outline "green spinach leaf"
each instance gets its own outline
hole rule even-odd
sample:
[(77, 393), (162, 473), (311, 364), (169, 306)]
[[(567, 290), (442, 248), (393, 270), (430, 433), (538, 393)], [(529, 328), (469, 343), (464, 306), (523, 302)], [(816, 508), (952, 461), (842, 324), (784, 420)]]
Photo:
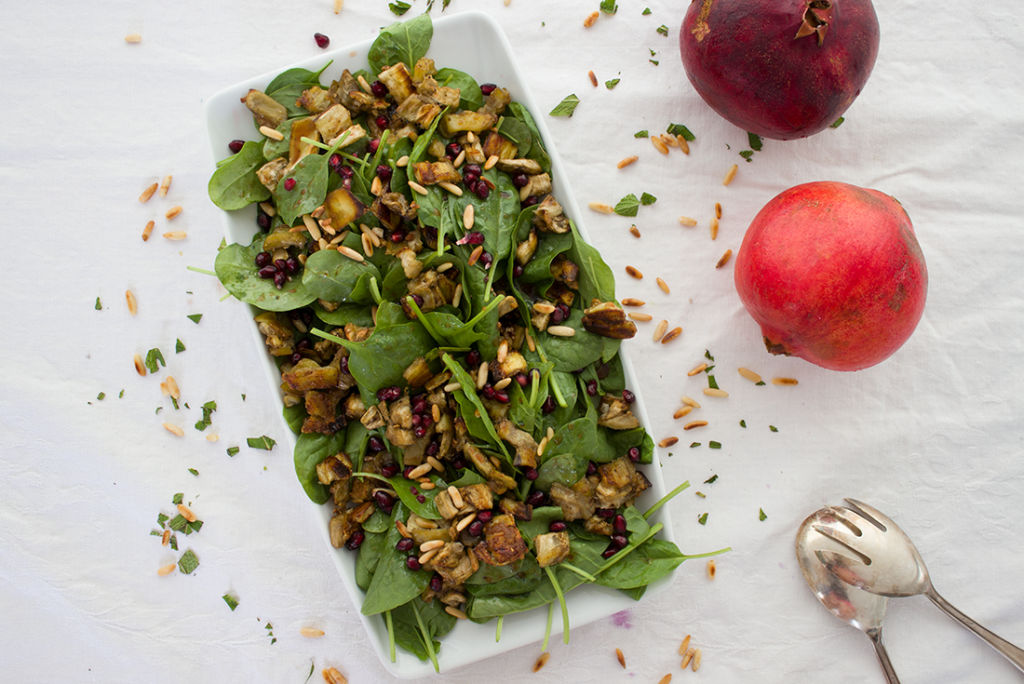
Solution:
[(433, 36), (433, 28), (429, 14), (424, 14), (407, 21), (396, 22), (382, 29), (370, 48), (367, 57), (372, 72), (377, 75), (388, 65), (404, 62), (411, 72), (418, 60), (426, 54)]
[(288, 311), (304, 307), (315, 300), (315, 296), (304, 288), (300, 279), (294, 278), (290, 280), (280, 289), (275, 286), (273, 280), (260, 278), (255, 267), (255, 257), (262, 249), (262, 245), (265, 234), (259, 233), (254, 236), (252, 243), (247, 247), (235, 243), (228, 245), (219, 251), (215, 260), (214, 269), (218, 279), (233, 296), (242, 301), (267, 311)]
[(307, 259), (302, 276), (302, 282), (307, 291), (312, 293), (319, 299), (337, 303), (351, 303), (368, 305), (374, 302), (370, 285), (371, 279), (382, 280), (378, 270), (370, 261), (358, 262), (334, 250), (318, 250)]
[(230, 211), (243, 208), (253, 203), (263, 201), (270, 197), (271, 193), (260, 181), (256, 174), (265, 162), (262, 151), (262, 144), (254, 141), (246, 141), (239, 152), (223, 161), (214, 172), (208, 183), (208, 193), (211, 200), (219, 208)]

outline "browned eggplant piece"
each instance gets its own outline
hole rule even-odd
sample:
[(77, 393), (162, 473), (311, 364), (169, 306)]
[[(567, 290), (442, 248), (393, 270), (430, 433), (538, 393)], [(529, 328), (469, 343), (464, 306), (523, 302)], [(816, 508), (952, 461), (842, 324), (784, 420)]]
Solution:
[(264, 337), (269, 353), (273, 356), (290, 356), (295, 352), (294, 329), (286, 319), (273, 312), (263, 312), (254, 318), (259, 331)]
[(487, 112), (460, 111), (442, 115), (440, 127), (444, 136), (449, 138), (454, 137), (459, 133), (468, 132), (480, 133), (493, 127), (497, 122), (497, 115)]
[(441, 111), (441, 106), (417, 93), (413, 93), (404, 99), (394, 112), (399, 119), (414, 124), (420, 128), (428, 128)]
[(511, 489), (515, 489), (517, 485), (514, 479), (499, 470), (481, 450), (472, 444), (467, 443), (462, 446), (463, 454), (471, 461), (479, 473), (491, 483), (491, 487), (495, 493), (500, 494)]
[(412, 76), (414, 83), (419, 83), (429, 76), (434, 76), (437, 72), (435, 63), (432, 59), (425, 57), (421, 57), (414, 66)]
[(338, 367), (333, 365), (322, 366), (312, 359), (303, 358), (289, 370), (282, 373), (282, 379), (291, 390), (302, 392), (309, 390), (330, 389), (337, 388), (340, 372)]
[(352, 473), (353, 465), (348, 456), (343, 453), (340, 453), (327, 457), (316, 466), (316, 471), (319, 482), (324, 485), (330, 485), (338, 481), (351, 477)]
[(474, 552), (480, 561), (489, 565), (500, 566), (508, 565), (524, 558), (528, 551), (526, 544), (521, 535), (512, 515), (508, 514), (501, 514), (492, 518), (484, 527), (484, 539), (474, 548)]
[(552, 183), (551, 176), (545, 173), (528, 176), (528, 183), (520, 189), (520, 201), (524, 200), (531, 195), (542, 196), (549, 194), (552, 190)]
[(508, 419), (502, 419), (495, 424), (495, 428), (499, 437), (513, 446), (515, 450), (513, 465), (517, 467), (524, 467), (537, 468), (537, 453), (538, 445), (530, 434), (520, 429)]
[(287, 108), (262, 91), (251, 89), (241, 101), (252, 111), (257, 125), (277, 128), (287, 117)]
[(416, 388), (421, 387), (433, 376), (428, 363), (424, 357), (419, 357), (403, 371), (403, 377), (410, 387)]
[(335, 103), (331, 98), (328, 90), (325, 90), (319, 86), (313, 86), (302, 93), (295, 103), (297, 107), (301, 107), (314, 114), (318, 114), (323, 112), (332, 107)]
[(263, 243), (263, 251), (272, 253), (277, 250), (295, 248), (300, 248), (304, 246), (307, 238), (303, 233), (290, 231), (288, 227), (283, 226), (279, 226), (268, 234)]
[(651, 485), (636, 469), (632, 461), (627, 457), (623, 456), (609, 463), (603, 464), (598, 467), (599, 480), (595, 492), (595, 500), (598, 506), (604, 508), (617, 508), (630, 503), (641, 493)]
[(495, 131), (491, 131), (485, 136), (483, 144), (483, 152), (486, 159), (495, 156), (499, 159), (514, 159), (518, 151), (518, 147), (512, 141)]
[(511, 96), (508, 90), (503, 88), (497, 87), (487, 97), (482, 108), (479, 111), (500, 115), (511, 101)]
[(317, 149), (315, 145), (311, 143), (303, 142), (303, 138), (305, 138), (319, 142), (319, 135), (315, 122), (312, 118), (296, 119), (292, 124), (289, 145), (289, 154), (288, 169), (290, 169), (304, 157), (310, 154), (315, 153)]
[(534, 544), (538, 565), (543, 568), (560, 563), (570, 555), (570, 540), (568, 532), (560, 531), (541, 534), (534, 537)]
[(388, 89), (393, 99), (397, 103), (401, 103), (412, 94), (414, 93), (416, 86), (408, 69), (405, 63), (399, 62), (378, 74), (378, 78)]
[(338, 415), (337, 408), (344, 396), (345, 392), (341, 390), (309, 390), (304, 393), (304, 403), (307, 414), (301, 427), (301, 432), (307, 434), (313, 433), (330, 434), (337, 432), (347, 424), (346, 418), (342, 415)]
[(332, 140), (352, 125), (351, 113), (343, 104), (335, 104), (315, 117), (315, 124), (318, 132), (323, 140)]
[(367, 408), (360, 419), (361, 424), (369, 430), (378, 429), (387, 426), (387, 417), (386, 408), (382, 402)]
[(562, 509), (564, 519), (569, 521), (585, 519), (593, 516), (596, 506), (593, 500), (595, 485), (587, 478), (583, 478), (570, 488), (558, 482), (553, 483), (549, 492), (551, 500)]
[(330, 97), (335, 101), (339, 102), (352, 112), (362, 112), (371, 109), (374, 104), (374, 98), (362, 91), (358, 81), (349, 70), (345, 68), (338, 80), (332, 83), (329, 89)]
[(607, 395), (603, 395), (599, 409), (598, 425), (615, 430), (630, 430), (640, 426), (639, 421), (631, 411), (629, 404), (620, 398)]
[(441, 106), (456, 109), (459, 105), (461, 97), (461, 89), (443, 86), (440, 86), (432, 76), (426, 76), (418, 83), (417, 88), (418, 94)]
[(425, 312), (431, 311), (451, 302), (457, 285), (446, 276), (440, 275), (434, 270), (428, 270), (408, 282), (407, 288), (409, 293), (422, 297), (422, 302), (418, 307)]
[(590, 332), (602, 336), (617, 339), (628, 339), (634, 337), (637, 331), (635, 323), (628, 319), (623, 309), (613, 302), (599, 302), (585, 310), (582, 319), (583, 327)]
[(533, 216), (533, 224), (537, 227), (544, 231), (555, 233), (567, 233), (571, 229), (568, 218), (564, 214), (562, 206), (555, 199), (553, 195), (547, 194), (540, 202), (537, 207)]
[(458, 586), (463, 584), (475, 573), (479, 566), (474, 560), (474, 556), (466, 551), (465, 547), (461, 542), (453, 541), (445, 544), (430, 561), (430, 566), (439, 574), (446, 585), (453, 586)]
[(508, 497), (503, 497), (500, 501), (498, 507), (502, 512), (512, 515), (516, 519), (527, 521), (531, 520), (533, 508), (530, 504)]
[(288, 160), (284, 157), (279, 157), (261, 166), (256, 173), (258, 180), (269, 190), (274, 191), (286, 172), (288, 164)]
[(461, 175), (455, 167), (451, 160), (446, 159), (442, 159), (435, 162), (418, 162), (414, 164), (414, 172), (415, 178), (421, 185), (433, 185), (442, 182), (457, 183), (462, 180)]
[(493, 492), (486, 484), (475, 484), (458, 488), (464, 503), (464, 510), (472, 511), (489, 510), (493, 509)]
[(340, 187), (327, 194), (324, 204), (327, 213), (331, 220), (331, 225), (335, 230), (340, 231), (363, 215), (365, 207), (356, 196), (344, 187)]

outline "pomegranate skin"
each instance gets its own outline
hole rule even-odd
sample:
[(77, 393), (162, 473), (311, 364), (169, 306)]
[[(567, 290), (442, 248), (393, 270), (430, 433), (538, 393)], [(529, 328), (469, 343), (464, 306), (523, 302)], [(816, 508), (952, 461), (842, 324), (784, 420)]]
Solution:
[(679, 37), (682, 61), (689, 80), (705, 102), (721, 116), (742, 129), (771, 139), (788, 140), (809, 136), (834, 123), (852, 103), (867, 82), (878, 54), (879, 24), (871, 0), (692, 0), (683, 20)]
[(821, 181), (795, 186), (780, 193), (761, 209), (748, 227), (735, 261), (734, 282), (742, 303), (761, 328), (769, 352), (797, 356), (822, 367), (842, 371), (854, 371), (876, 365), (894, 353), (910, 337), (922, 316), (927, 292), (927, 272), (924, 258), (909, 218), (899, 202), (882, 192), (839, 182)]

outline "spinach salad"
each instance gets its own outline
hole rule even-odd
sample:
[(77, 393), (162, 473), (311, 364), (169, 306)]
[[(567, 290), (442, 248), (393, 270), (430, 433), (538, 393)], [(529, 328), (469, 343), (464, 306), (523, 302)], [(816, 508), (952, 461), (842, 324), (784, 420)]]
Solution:
[(686, 557), (647, 518), (686, 483), (643, 512), (634, 503), (651, 484), (638, 466), (651, 463), (655, 444), (634, 415), (618, 349), (637, 330), (614, 299), (614, 275), (595, 249), (585, 242), (552, 193), (551, 162), (533, 116), (500, 85), (478, 83), (466, 72), (436, 66), (426, 55), (434, 31), (428, 14), (384, 28), (369, 50), (367, 68), (321, 84), (323, 70), (290, 69), (244, 96), (261, 138), (230, 143), (233, 154), (218, 164), (207, 189), (215, 205), (232, 212), (257, 204), (257, 228), (250, 243), (223, 245), (215, 260), (215, 274), (232, 295), (256, 309), (255, 322), (280, 370), (285, 419), (297, 436), (293, 466), (311, 501), (332, 506), (328, 537), (334, 547), (356, 553), (355, 582), (365, 593), (361, 612), (385, 620), (394, 661), (396, 645), (437, 666), (440, 640), (461, 618), (483, 623), (509, 614), (544, 607), (562, 612), (565, 639), (570, 631), (564, 593), (588, 582), (640, 599), (649, 583), (670, 574)]

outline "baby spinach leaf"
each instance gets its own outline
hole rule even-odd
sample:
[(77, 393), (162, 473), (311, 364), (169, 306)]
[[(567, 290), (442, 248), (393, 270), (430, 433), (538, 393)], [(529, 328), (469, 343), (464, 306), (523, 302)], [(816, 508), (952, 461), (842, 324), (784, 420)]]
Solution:
[(578, 97), (574, 94), (570, 94), (564, 98), (559, 104), (554, 107), (550, 113), (551, 116), (558, 116), (571, 117), (574, 113), (580, 101)]
[(342, 304), (332, 311), (325, 309), (321, 303), (315, 301), (312, 306), (314, 313), (319, 320), (331, 326), (341, 327), (350, 323), (365, 327), (373, 325), (373, 319), (368, 307), (360, 304)]
[[(571, 372), (581, 369), (602, 358), (605, 338), (591, 333), (582, 327), (582, 311), (578, 309), (572, 309), (569, 318), (562, 322), (561, 325), (571, 327), (576, 331), (572, 337), (564, 337), (553, 335), (545, 335), (542, 340), (543, 350), (548, 360), (553, 363), (556, 370)], [(581, 281), (581, 294), (583, 289)]]
[(329, 492), (326, 486), (320, 483), (317, 476), (316, 467), (319, 463), (328, 457), (343, 451), (345, 440), (345, 431), (328, 435), (301, 432), (296, 439), (296, 444), (293, 456), (295, 471), (301, 485), (309, 498), (318, 504), (325, 503), (329, 498)]
[(365, 615), (372, 615), (395, 609), (420, 595), (429, 583), (431, 574), (425, 571), (411, 571), (405, 566), (406, 554), (394, 548), (401, 537), (393, 522), (399, 519), (404, 519), (404, 506), (400, 503), (395, 503), (390, 524), (379, 560), (362, 605), (361, 612)]
[(429, 14), (423, 14), (407, 21), (396, 22), (383, 28), (370, 47), (367, 57), (372, 72), (377, 75), (388, 65), (404, 62), (411, 72), (417, 60), (425, 55), (429, 48), (433, 33), (432, 23)]
[(484, 249), (495, 259), (491, 268), (496, 268), (500, 262), (508, 256), (512, 248), (512, 236), (516, 228), (520, 210), (519, 194), (508, 174), (492, 169), (484, 172), (483, 177), (492, 182), (495, 186), (484, 201), (472, 193), (465, 193), (454, 201), (460, 217), (468, 204), (473, 204), (475, 213), (474, 230), (484, 234)]
[(344, 452), (348, 455), (355, 468), (361, 468), (363, 454), (370, 435), (368, 430), (360, 422), (351, 422), (348, 427), (345, 434)]
[(286, 423), (293, 433), (297, 435), (300, 433), (302, 424), (307, 416), (304, 406), (300, 404), (292, 406), (286, 406), (281, 410)]
[(435, 78), (439, 85), (460, 89), (460, 98), (459, 109), (476, 111), (484, 105), (484, 98), (479, 86), (473, 77), (466, 73), (452, 68), (442, 68), (437, 71)]
[[(418, 597), (396, 608), (391, 612), (396, 644), (416, 655), (420, 659), (426, 661), (431, 659), (431, 654), (435, 657), (441, 646), (439, 638), (450, 632), (456, 623), (456, 618), (445, 612), (443, 604), (437, 599), (426, 603)], [(423, 631), (426, 630), (426, 636), (431, 642), (431, 649), (426, 648)]]
[(539, 240), (537, 249), (533, 257), (525, 266), (520, 278), (523, 282), (535, 285), (538, 292), (545, 292), (555, 280), (551, 272), (551, 265), (555, 258), (571, 249), (575, 238), (569, 233), (558, 234), (554, 233), (542, 233)]
[(417, 358), (425, 355), (435, 347), (434, 341), (420, 323), (415, 321), (383, 328), (379, 323), (370, 337), (361, 342), (352, 342), (328, 335), (327, 339), (337, 342), (349, 350), (349, 371), (356, 380), (364, 396), (375, 394), (379, 389), (395, 385), (405, 386), (403, 371)]
[(239, 152), (223, 161), (214, 172), (208, 183), (208, 193), (211, 200), (219, 208), (230, 211), (243, 208), (255, 202), (265, 201), (272, 194), (259, 180), (256, 173), (265, 162), (260, 142), (246, 141)]
[(293, 119), (286, 119), (275, 128), (284, 137), (280, 140), (276, 140), (272, 138), (266, 138), (262, 149), (263, 156), (268, 162), (281, 157), (287, 158), (290, 154), (291, 131), (292, 127)]
[(274, 78), (267, 86), (264, 92), (285, 107), (290, 117), (307, 114), (307, 110), (297, 105), (296, 101), (302, 94), (306, 90), (313, 86), (320, 85), (319, 78), (320, 74), (332, 63), (328, 61), (321, 69), (315, 72), (302, 68), (294, 68), (286, 70)]
[(524, 558), (504, 566), (492, 566), (482, 563), (479, 568), (465, 583), (471, 596), (478, 597), (498, 596), (512, 594), (521, 594), (532, 590), (537, 587), (543, 577), (540, 568), (532, 554), (527, 554)]
[(521, 155), (525, 153), (525, 157), (536, 161), (541, 165), (543, 172), (550, 172), (551, 168), (551, 162), (550, 157), (544, 145), (542, 137), (534, 119), (528, 110), (521, 104), (517, 102), (513, 102), (508, 105), (507, 110), (516, 118), (524, 123), (531, 130), (532, 136), (531, 145), (529, 151), (520, 150)]
[(533, 540), (537, 535), (547, 533), (552, 522), (563, 519), (563, 513), (560, 507), (556, 506), (542, 506), (533, 509), (531, 519), (524, 521), (523, 520), (517, 521), (517, 526), (529, 545), (533, 548)]
[(341, 302), (368, 305), (374, 301), (370, 287), (370, 279), (382, 279), (378, 270), (371, 262), (358, 262), (334, 250), (318, 250), (307, 259), (302, 276), (303, 286), (318, 298), (331, 302)]
[(458, 401), (460, 394), (472, 405), (474, 411), (463, 411), (463, 418), (465, 419), (479, 411), (479, 419), (486, 433), (488, 440), (499, 448), (507, 461), (511, 462), (511, 458), (503, 442), (499, 437), (483, 403), (475, 391), (475, 383), (471, 375), (464, 369), (460, 363), (452, 358), (449, 354), (444, 353), (441, 360), (452, 374), (452, 379), (460, 384), (461, 388), (453, 393)]
[(519, 151), (519, 156), (525, 155), (531, 148), (533, 140), (533, 133), (527, 125), (518, 119), (512, 116), (504, 116), (499, 122), (497, 130), (500, 134), (509, 139), (516, 144)]
[(580, 267), (579, 286), (579, 294), (583, 301), (588, 303), (595, 298), (603, 302), (614, 300), (615, 284), (613, 272), (594, 247), (584, 241), (574, 223), (569, 221), (574, 239), (572, 248), (569, 253), (569, 258)]
[(555, 482), (570, 487), (581, 479), (586, 473), (588, 459), (582, 445), (577, 453), (565, 452), (545, 459), (538, 470), (539, 474), (533, 486), (543, 491), (548, 491)]
[(671, 542), (658, 539), (649, 539), (618, 564), (612, 566), (598, 575), (598, 584), (614, 588), (627, 589), (643, 587), (669, 574), (688, 557)]
[(265, 234), (259, 232), (248, 247), (235, 243), (228, 245), (219, 251), (215, 259), (214, 270), (219, 280), (232, 295), (242, 301), (267, 311), (288, 311), (304, 307), (315, 300), (315, 296), (304, 288), (300, 279), (292, 278), (280, 290), (275, 286), (272, 279), (259, 278), (255, 264), (255, 256), (262, 251), (262, 245)]
[[(409, 480), (400, 475), (387, 479), (403, 504), (413, 513), (423, 518), (434, 520), (440, 520), (441, 516), (437, 509), (434, 499), (439, 492), (445, 490), (448, 485), (440, 478), (434, 475), (430, 478), (436, 487), (432, 489), (417, 489), (417, 494), (412, 493)], [(416, 496), (424, 496), (424, 501), (420, 502)]]
[[(297, 162), (279, 181), (273, 192), (274, 201), (281, 219), (289, 226), (293, 225), (298, 217), (315, 209), (323, 203), (326, 197), (328, 182), (328, 154), (309, 154)], [(296, 182), (291, 190), (286, 189), (289, 179)], [(339, 230), (344, 227), (338, 226)]]
[(355, 580), (358, 587), (364, 591), (368, 589), (381, 556), (386, 539), (386, 532), (375, 532), (367, 531), (364, 525), (365, 537), (356, 559), (355, 570)]

